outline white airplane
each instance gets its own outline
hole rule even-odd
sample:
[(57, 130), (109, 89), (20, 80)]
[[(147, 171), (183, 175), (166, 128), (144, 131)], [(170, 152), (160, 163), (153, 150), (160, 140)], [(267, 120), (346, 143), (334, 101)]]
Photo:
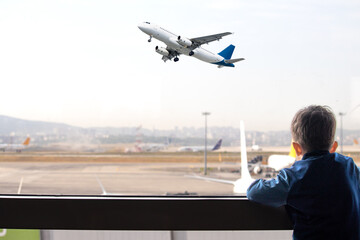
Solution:
[(152, 143), (148, 143), (146, 144), (140, 144), (138, 147), (142, 150), (140, 151), (147, 152), (156, 152), (164, 150), (168, 147), (168, 144)]
[(158, 152), (167, 149), (171, 142), (171, 138), (167, 138), (167, 142), (163, 144), (161, 143), (142, 143), (143, 134), (140, 131), (142, 127), (141, 125), (136, 128), (136, 142), (134, 146), (129, 148), (125, 148), (124, 152), (127, 153), (149, 152)]
[(165, 62), (174, 58), (174, 62), (177, 62), (179, 60), (178, 56), (182, 54), (189, 56), (192, 56), (200, 60), (217, 65), (220, 68), (225, 66), (228, 67), (235, 67), (234, 63), (240, 61), (244, 60), (244, 58), (231, 59), (235, 47), (234, 45), (230, 45), (218, 54), (215, 54), (202, 48), (201, 45), (217, 40), (219, 40), (223, 37), (231, 34), (230, 32), (226, 32), (212, 35), (189, 39), (173, 33), (159, 26), (145, 22), (138, 25), (138, 28), (145, 33), (150, 36), (148, 42), (152, 42), (151, 41), (153, 37), (158, 40), (165, 43), (167, 46), (166, 48), (157, 46), (155, 47), (155, 51), (163, 56), (162, 59)]
[(0, 144), (0, 150), (4, 151), (2, 152), (9, 151), (13, 151), (20, 152), (28, 146), (30, 142), (30, 137), (27, 137), (25, 141), (21, 144)]
[(296, 159), (296, 154), (295, 149), (294, 149), (292, 144), (291, 143), (291, 148), (289, 154), (290, 155), (270, 155), (268, 159), (268, 163), (267, 166), (274, 169), (277, 172), (284, 168), (291, 166), (294, 163)]
[(213, 178), (198, 176), (187, 176), (190, 177), (205, 180), (210, 181), (228, 184), (232, 184), (234, 186), (232, 191), (236, 194), (242, 194), (240, 195), (246, 194), (247, 190), (247, 189), (254, 180), (251, 176), (248, 168), (248, 164), (246, 147), (245, 130), (244, 123), (242, 120), (240, 123), (240, 131), (241, 153), (241, 178), (234, 181), (221, 179)]
[(133, 147), (131, 148), (127, 148), (125, 149), (125, 153), (143, 152), (158, 152), (167, 149), (168, 145), (168, 144), (150, 143), (140, 143), (142, 144), (137, 144)]
[(262, 157), (259, 162), (259, 158), (258, 160), (257, 157), (250, 161), (249, 165), (250, 169), (249, 170), (255, 174), (262, 174), (266, 177), (272, 177), (276, 175), (280, 170), (284, 168), (289, 167), (295, 162), (296, 158), (296, 154), (295, 150), (291, 144), (289, 155), (271, 155), (268, 157), (267, 164), (262, 164)]
[[(205, 146), (183, 146), (185, 147), (181, 147), (176, 151), (181, 152), (204, 152), (205, 150)], [(212, 147), (211, 146), (206, 148), (207, 151), (214, 151), (220, 149), (222, 143), (222, 139), (219, 139), (217, 143)]]
[(163, 143), (141, 143), (141, 140), (140, 140), (134, 144), (136, 145), (130, 148), (126, 148), (124, 152), (127, 153), (147, 152), (157, 152), (162, 151), (167, 149), (171, 143), (171, 138), (168, 138), (166, 143), (162, 144)]

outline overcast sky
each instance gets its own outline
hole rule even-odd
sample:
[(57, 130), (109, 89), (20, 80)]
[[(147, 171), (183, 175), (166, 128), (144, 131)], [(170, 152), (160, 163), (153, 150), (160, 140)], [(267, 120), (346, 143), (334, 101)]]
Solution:
[[(77, 126), (142, 126), (148, 128), (167, 129), (186, 126), (202, 127), (204, 123), (203, 111), (211, 112), (208, 122), (210, 126), (238, 126), (241, 119), (245, 120), (246, 128), (253, 130), (287, 130), (293, 115), (298, 109), (310, 104), (330, 105), (336, 113), (350, 111), (360, 103), (360, 2), (356, 0), (331, 0), (327, 1), (307, 0), (295, 1), (279, 0), (269, 1), (265, 0), (179, 1), (75, 1), (43, 1), (39, 0), (25, 1), (1, 0), (0, 8), (0, 114), (24, 119), (61, 122)], [(147, 36), (136, 27), (143, 20), (155, 23), (172, 32), (190, 38), (230, 31), (235, 33), (203, 47), (217, 54), (231, 43), (235, 45), (234, 58), (245, 57), (245, 61), (236, 63), (236, 68), (220, 68), (187, 56), (181, 56), (179, 62), (163, 62), (154, 49), (156, 45), (165, 46), (155, 39), (149, 44)], [(349, 129), (360, 129), (360, 107), (344, 117), (344, 128)]]

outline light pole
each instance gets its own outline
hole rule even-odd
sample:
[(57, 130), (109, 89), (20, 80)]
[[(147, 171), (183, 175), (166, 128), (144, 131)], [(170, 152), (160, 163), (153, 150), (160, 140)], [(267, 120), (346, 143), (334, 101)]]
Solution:
[(201, 114), (205, 116), (205, 142), (204, 157), (204, 175), (207, 175), (207, 116), (211, 115), (210, 114), (210, 112), (204, 112)]

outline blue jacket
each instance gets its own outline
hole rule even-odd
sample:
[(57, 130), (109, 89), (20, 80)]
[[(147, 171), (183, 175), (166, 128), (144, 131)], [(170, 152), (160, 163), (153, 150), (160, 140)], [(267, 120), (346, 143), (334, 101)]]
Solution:
[(295, 162), (292, 167), (281, 170), (276, 178), (269, 180), (258, 179), (249, 187), (247, 193), (248, 199), (260, 203), (276, 207), (284, 205), (293, 222), (294, 226), (293, 239), (360, 239), (360, 176), (359, 169), (355, 164), (352, 158), (336, 153), (330, 153), (327, 151), (315, 151), (310, 153), (306, 153), (301, 161)]

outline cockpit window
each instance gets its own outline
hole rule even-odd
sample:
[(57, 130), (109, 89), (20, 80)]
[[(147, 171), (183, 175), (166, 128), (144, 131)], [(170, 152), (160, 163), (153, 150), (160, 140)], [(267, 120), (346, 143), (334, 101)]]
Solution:
[(150, 24), (150, 22), (145, 22), (146, 24)]

